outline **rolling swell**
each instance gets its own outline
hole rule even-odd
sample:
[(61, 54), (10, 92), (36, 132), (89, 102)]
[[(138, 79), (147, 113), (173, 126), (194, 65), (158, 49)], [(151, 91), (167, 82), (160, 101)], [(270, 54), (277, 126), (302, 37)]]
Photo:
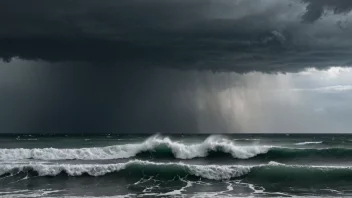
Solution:
[(306, 183), (308, 182), (321, 183), (345, 181), (352, 181), (352, 167), (324, 166), (285, 165), (274, 162), (266, 164), (252, 166), (232, 165), (193, 165), (181, 163), (159, 163), (146, 161), (134, 160), (125, 163), (115, 164), (50, 164), (12, 165), (0, 165), (0, 175), (15, 174), (23, 172), (35, 174), (39, 176), (57, 176), (61, 174), (65, 174), (69, 176), (103, 176), (109, 174), (117, 174), (119, 178), (123, 177), (128, 178), (141, 178), (147, 176), (154, 176), (160, 179), (180, 177), (195, 178), (200, 178), (212, 180), (221, 180), (242, 179), (255, 182), (297, 182)]

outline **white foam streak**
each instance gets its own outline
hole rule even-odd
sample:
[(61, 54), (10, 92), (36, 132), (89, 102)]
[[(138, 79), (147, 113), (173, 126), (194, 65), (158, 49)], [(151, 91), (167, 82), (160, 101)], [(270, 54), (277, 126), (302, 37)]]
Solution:
[(296, 145), (303, 145), (316, 144), (321, 144), (324, 142), (320, 141), (318, 142), (302, 142), (294, 144)]
[(71, 176), (79, 176), (85, 173), (92, 176), (101, 176), (112, 172), (116, 172), (120, 170), (125, 168), (125, 164), (98, 164), (94, 165), (88, 164), (52, 164), (48, 165), (42, 164), (31, 164), (27, 165), (23, 164), (10, 164), (6, 165), (1, 165), (0, 170), (0, 175), (1, 175), (15, 171), (23, 172), (30, 169), (38, 173), (39, 176), (55, 176), (59, 174), (64, 171)]
[(243, 146), (237, 145), (232, 141), (220, 136), (209, 136), (204, 142), (195, 144), (185, 144), (174, 141), (167, 137), (161, 137), (157, 135), (149, 138), (141, 143), (119, 145), (104, 147), (83, 148), (71, 149), (44, 148), (42, 149), (25, 149), (21, 148), (15, 149), (0, 149), (0, 160), (38, 159), (39, 160), (60, 160), (71, 159), (90, 160), (117, 159), (134, 157), (139, 153), (146, 151), (151, 151), (162, 145), (166, 145), (172, 152), (176, 158), (183, 159), (190, 159), (200, 157), (206, 157), (209, 151), (214, 151), (219, 149), (223, 152), (231, 154), (234, 158), (243, 159), (251, 158), (259, 154), (266, 153), (271, 147), (254, 145), (248, 146)]

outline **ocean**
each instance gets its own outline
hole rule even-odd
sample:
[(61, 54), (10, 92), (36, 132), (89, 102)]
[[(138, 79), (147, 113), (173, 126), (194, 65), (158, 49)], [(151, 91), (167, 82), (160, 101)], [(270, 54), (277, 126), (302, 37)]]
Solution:
[(11, 135), (0, 135), (0, 197), (201, 197), (332, 197), (352, 196), (352, 135), (312, 134), (273, 134), (191, 135), (174, 134), (138, 135), (115, 135), (111, 134), (97, 135), (65, 135), (61, 134), (31, 135)]

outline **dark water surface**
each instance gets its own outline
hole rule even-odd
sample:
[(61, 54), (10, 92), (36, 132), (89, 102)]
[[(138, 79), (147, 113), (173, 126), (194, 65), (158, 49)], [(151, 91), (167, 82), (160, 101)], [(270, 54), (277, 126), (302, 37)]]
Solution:
[(0, 135), (0, 196), (13, 197), (73, 197), (87, 196), (98, 197), (102, 196), (123, 197), (272, 197), (293, 197), (352, 196), (352, 135), (304, 134), (287, 135), (283, 134), (185, 135), (107, 135)]

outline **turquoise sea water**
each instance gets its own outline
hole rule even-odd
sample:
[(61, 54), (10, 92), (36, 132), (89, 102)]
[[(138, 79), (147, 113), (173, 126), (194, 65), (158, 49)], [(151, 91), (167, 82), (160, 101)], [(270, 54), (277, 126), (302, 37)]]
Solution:
[(11, 135), (0, 135), (0, 196), (17, 197), (80, 197), (85, 196), (100, 197), (104, 196), (121, 197), (262, 197), (287, 197), (352, 196), (352, 135), (306, 134), (277, 134), (189, 135), (137, 135), (114, 135), (110, 134), (100, 135)]

